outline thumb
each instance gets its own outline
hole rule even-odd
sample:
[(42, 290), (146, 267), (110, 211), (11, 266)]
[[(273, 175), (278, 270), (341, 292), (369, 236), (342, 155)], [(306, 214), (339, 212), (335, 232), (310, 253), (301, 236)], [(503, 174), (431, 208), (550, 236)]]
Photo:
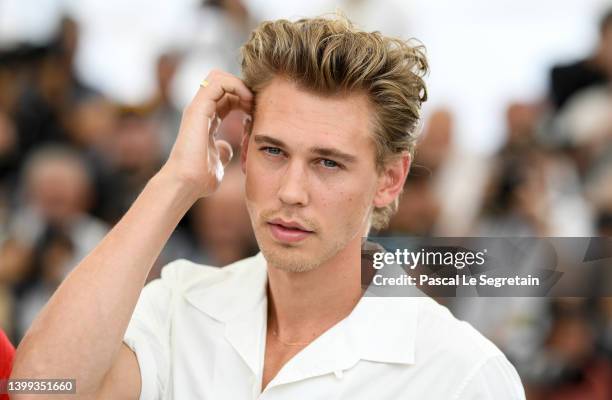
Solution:
[(227, 141), (223, 140), (215, 140), (215, 146), (217, 150), (219, 155), (219, 159), (224, 167), (230, 162), (233, 156), (233, 151), (231, 145)]

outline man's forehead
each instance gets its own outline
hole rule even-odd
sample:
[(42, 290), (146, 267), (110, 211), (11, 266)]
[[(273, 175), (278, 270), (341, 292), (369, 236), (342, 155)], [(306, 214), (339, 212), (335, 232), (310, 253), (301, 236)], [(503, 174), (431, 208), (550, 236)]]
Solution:
[(371, 138), (372, 124), (370, 123), (371, 113), (367, 98), (363, 95), (357, 93), (334, 96), (326, 96), (318, 95), (300, 88), (296, 84), (284, 79), (276, 78), (257, 95), (257, 108), (255, 116), (254, 131), (282, 140), (301, 139), (305, 141), (313, 140), (312, 146), (319, 142), (352, 147), (356, 145), (368, 143)]

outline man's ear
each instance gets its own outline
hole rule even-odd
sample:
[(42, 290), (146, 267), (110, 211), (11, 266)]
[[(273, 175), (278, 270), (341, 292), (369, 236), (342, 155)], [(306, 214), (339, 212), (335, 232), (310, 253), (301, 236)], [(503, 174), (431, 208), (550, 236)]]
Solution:
[(241, 152), (240, 157), (242, 173), (246, 173), (246, 163), (248, 148), (249, 140), (251, 132), (252, 126), (252, 118), (250, 115), (246, 115), (243, 122), (243, 132), (241, 142)]
[(396, 158), (387, 162), (385, 165), (383, 170), (379, 177), (378, 186), (374, 199), (374, 206), (378, 208), (384, 207), (392, 203), (401, 193), (411, 165), (411, 157), (409, 153), (405, 152)]

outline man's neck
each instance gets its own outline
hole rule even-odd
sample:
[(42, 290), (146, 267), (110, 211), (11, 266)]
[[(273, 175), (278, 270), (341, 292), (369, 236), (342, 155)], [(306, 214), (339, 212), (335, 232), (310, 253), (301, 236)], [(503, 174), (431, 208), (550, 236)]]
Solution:
[(310, 342), (348, 315), (353, 309), (361, 297), (362, 293), (361, 287), (360, 254), (361, 238), (358, 237), (332, 258), (311, 271), (305, 272), (289, 272), (281, 270), (272, 266), (268, 266), (268, 329), (285, 341), (298, 342)]

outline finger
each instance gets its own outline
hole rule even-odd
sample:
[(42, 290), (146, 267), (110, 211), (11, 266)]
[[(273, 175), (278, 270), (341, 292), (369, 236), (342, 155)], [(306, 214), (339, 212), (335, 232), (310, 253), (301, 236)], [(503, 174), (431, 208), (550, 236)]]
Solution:
[[(209, 121), (213, 119), (217, 110), (218, 102), (221, 102), (222, 111), (226, 114), (225, 110), (236, 107), (236, 99), (230, 96), (236, 96), (239, 98), (238, 107), (249, 113), (252, 107), (253, 96), (244, 83), (238, 77), (218, 71), (212, 71), (207, 78), (208, 82), (208, 86), (199, 88), (191, 103), (186, 108), (184, 114), (191, 125), (197, 128), (199, 126), (208, 126)], [(222, 100), (227, 96), (228, 100)], [(209, 134), (212, 133), (209, 129)]]
[(224, 82), (214, 82), (216, 83), (211, 83), (204, 89), (208, 89), (212, 101), (216, 104), (215, 108), (218, 109), (219, 103), (227, 103), (228, 99), (229, 99), (232, 108), (242, 108), (245, 112), (250, 113), (252, 108), (252, 98), (246, 99), (243, 98), (235, 92), (233, 87), (229, 87), (225, 86)]
[(241, 107), (244, 107), (246, 111), (250, 110), (253, 99), (253, 95), (243, 82), (236, 76), (218, 71), (213, 71), (207, 76), (206, 80), (209, 84), (205, 87), (200, 87), (194, 98), (193, 102), (197, 104), (207, 105), (211, 101), (216, 103), (222, 99), (227, 94), (237, 95), (240, 99)]
[(215, 144), (217, 133), (218, 130), (221, 124), (221, 119), (216, 113), (213, 117), (208, 119), (208, 137), (209, 145), (211, 149), (215, 148)]
[(253, 98), (253, 94), (251, 91), (240, 78), (224, 71), (217, 70), (213, 70), (209, 75), (207, 79), (209, 78), (213, 81), (217, 81), (217, 77), (219, 77), (219, 82), (223, 88), (225, 92), (234, 94), (240, 97), (241, 101), (252, 103)]
[(239, 97), (235, 95), (230, 94), (226, 94), (217, 104), (216, 110), (218, 115), (221, 119), (225, 118), (229, 112), (235, 109), (242, 109), (248, 112), (241, 106), (242, 104)]
[(233, 151), (231, 146), (227, 141), (223, 140), (218, 140), (214, 142), (219, 155), (219, 158), (221, 162), (224, 167), (230, 162), (233, 156)]

